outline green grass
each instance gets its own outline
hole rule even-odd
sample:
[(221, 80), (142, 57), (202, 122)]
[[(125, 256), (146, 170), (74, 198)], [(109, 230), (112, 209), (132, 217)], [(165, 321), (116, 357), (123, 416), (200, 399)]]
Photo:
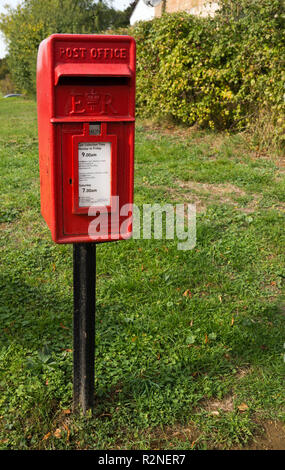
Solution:
[(284, 224), (285, 188), (284, 170), (271, 155), (258, 156), (242, 135), (230, 136), (197, 132), (181, 134), (176, 130), (168, 134), (162, 129), (151, 130), (141, 123), (136, 126), (135, 203), (196, 202), (198, 210), (197, 223), (197, 245), (192, 251), (177, 251), (177, 240), (139, 240), (99, 245), (97, 249), (96, 388), (94, 416), (75, 416), (70, 412), (72, 403), (72, 246), (53, 243), (40, 211), (36, 118), (35, 102), (19, 99), (0, 99), (1, 233), (1, 264), (0, 449), (200, 449), (229, 448), (244, 446), (253, 438), (268, 418), (284, 423), (284, 305), (283, 301), (285, 236)]

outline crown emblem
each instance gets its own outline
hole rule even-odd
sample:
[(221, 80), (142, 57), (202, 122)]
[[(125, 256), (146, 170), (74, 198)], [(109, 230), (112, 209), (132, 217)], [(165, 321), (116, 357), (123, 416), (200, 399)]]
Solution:
[(95, 111), (96, 106), (98, 106), (100, 99), (100, 95), (95, 90), (91, 90), (90, 93), (87, 93), (87, 105), (91, 111)]

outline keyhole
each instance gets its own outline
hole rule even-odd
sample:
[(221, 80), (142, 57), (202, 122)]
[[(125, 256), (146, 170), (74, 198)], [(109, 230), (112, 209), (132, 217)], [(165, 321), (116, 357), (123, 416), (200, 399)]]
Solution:
[(69, 184), (72, 185), (72, 179), (70, 177), (69, 182)]

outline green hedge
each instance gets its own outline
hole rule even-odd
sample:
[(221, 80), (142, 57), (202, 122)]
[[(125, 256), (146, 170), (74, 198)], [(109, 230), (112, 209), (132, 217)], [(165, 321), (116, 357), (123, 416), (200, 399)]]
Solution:
[(284, 42), (282, 38), (284, 17), (282, 11), (283, 0), (240, 0), (238, 9), (232, 6), (233, 2), (224, 1), (220, 12), (213, 18), (202, 18), (184, 13), (168, 14), (152, 21), (138, 23), (128, 31), (137, 39), (137, 115), (144, 117), (155, 117), (170, 116), (179, 122), (190, 125), (197, 124), (214, 128), (227, 128), (240, 129), (247, 125), (260, 109), (269, 108), (276, 119), (276, 124), (281, 126), (284, 118), (284, 61), (285, 53)]
[[(219, 0), (220, 9), (214, 18), (202, 18), (184, 13), (166, 14), (161, 18), (139, 23), (121, 32), (133, 35), (137, 41), (137, 116), (154, 118), (170, 117), (179, 122), (189, 125), (197, 124), (215, 129), (228, 129), (239, 130), (245, 127), (255, 119), (258, 114), (262, 115), (263, 127), (270, 118), (271, 128), (279, 140), (284, 130), (284, 80), (285, 76), (284, 65), (285, 50), (284, 39), (284, 0)], [(46, 3), (38, 0), (27, 0), (23, 5), (0, 18), (0, 27), (9, 41), (9, 63), (12, 79), (19, 90), (34, 94), (36, 85), (35, 80), (37, 47), (42, 39), (53, 32), (95, 32), (94, 22), (87, 7), (91, 0), (80, 0), (76, 15), (72, 14), (67, 7), (62, 11), (58, 8), (59, 0)], [(65, 0), (64, 5), (68, 6), (71, 0)], [(90, 20), (86, 30), (86, 17)]]

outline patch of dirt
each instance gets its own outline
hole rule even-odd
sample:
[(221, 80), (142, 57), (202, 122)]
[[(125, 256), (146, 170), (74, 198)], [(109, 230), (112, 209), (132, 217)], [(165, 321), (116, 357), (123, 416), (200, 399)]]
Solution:
[[(205, 212), (209, 204), (215, 202), (231, 204), (237, 206), (239, 202), (235, 201), (235, 197), (244, 197), (248, 194), (240, 188), (230, 183), (224, 184), (216, 184), (202, 183), (191, 181), (189, 182), (175, 181), (184, 192), (180, 192), (175, 188), (166, 188), (171, 195), (172, 199), (183, 199), (185, 204), (188, 203), (195, 204), (198, 213)], [(252, 199), (245, 208), (239, 205), (239, 209), (246, 213), (251, 213), (255, 211), (261, 196), (255, 194), (251, 194)], [(154, 189), (166, 189), (165, 187), (157, 185), (151, 185), (145, 182), (143, 184), (148, 187)]]
[[(175, 182), (184, 192), (180, 192), (177, 188), (166, 187), (158, 185), (152, 185), (147, 182), (142, 183), (147, 187), (155, 190), (167, 190), (173, 200), (183, 200), (184, 204), (188, 203), (195, 204), (197, 213), (201, 213), (206, 212), (208, 205), (213, 203), (228, 204), (233, 206), (246, 214), (250, 214), (256, 211), (262, 198), (262, 194), (254, 194), (247, 193), (239, 187), (229, 183), (219, 184), (202, 183), (193, 181), (184, 182), (179, 180)], [(235, 200), (240, 197), (246, 197), (247, 195), (251, 198), (244, 207), (239, 201)], [(281, 202), (271, 207), (277, 210), (284, 212), (285, 210), (285, 204), (281, 203)]]
[(245, 368), (242, 368), (238, 369), (236, 376), (237, 379), (239, 380), (246, 376), (247, 375), (251, 373), (251, 368), (249, 367)]
[(181, 198), (181, 196), (184, 200), (184, 204), (188, 203), (191, 204), (195, 204), (197, 213), (201, 213), (206, 212), (207, 208), (207, 198), (206, 196), (204, 197), (197, 194), (191, 194), (191, 197), (189, 197), (189, 194), (179, 194), (177, 193), (175, 194)]
[(251, 444), (242, 449), (249, 450), (285, 450), (285, 427), (283, 423), (276, 421), (267, 421), (262, 424), (262, 426), (264, 433), (255, 436)]
[(233, 396), (229, 395), (220, 400), (209, 400), (205, 402), (202, 402), (201, 404), (205, 410), (209, 412), (209, 414), (215, 415), (219, 415), (220, 411), (227, 412), (235, 411), (234, 410), (234, 405)]
[[(188, 191), (184, 194), (186, 202), (191, 197), (191, 202), (196, 203), (197, 208), (197, 212), (201, 212), (205, 210), (207, 206), (207, 204), (219, 201), (219, 203), (237, 205), (235, 198), (240, 197), (246, 197), (247, 193), (239, 187), (229, 183), (219, 184), (202, 183), (191, 181), (188, 182), (179, 181), (175, 182), (184, 190)], [(246, 213), (251, 213), (255, 211), (261, 196), (256, 194), (251, 194), (252, 199), (245, 208), (239, 205), (239, 209)]]
[[(256, 433), (250, 444), (237, 448), (235, 447), (231, 450), (236, 450), (240, 449), (245, 450), (285, 450), (285, 428), (284, 424), (278, 421), (265, 421), (259, 426), (263, 429)], [(176, 449), (175, 445), (177, 441), (190, 442), (192, 447), (195, 448), (196, 441), (199, 441), (200, 435), (199, 431), (193, 426), (188, 425), (184, 426), (179, 425), (174, 427), (169, 427), (158, 431), (155, 438), (151, 440), (151, 449)], [(233, 411), (233, 398), (229, 396), (220, 401), (212, 401), (208, 403), (208, 408), (210, 413), (215, 414), (220, 410), (226, 412)], [(216, 444), (213, 448), (217, 448)]]
[(280, 168), (282, 172), (285, 171), (285, 158), (280, 158), (276, 163), (279, 168)]
[(163, 429), (158, 429), (153, 432), (153, 436), (150, 442), (150, 449), (162, 449), (164, 450), (169, 449), (177, 449), (176, 443), (177, 441), (184, 442), (189, 441), (194, 449), (196, 441), (199, 437), (200, 433), (195, 427), (194, 425), (189, 424), (184, 426), (182, 425), (178, 425), (171, 427), (167, 427)]
[(230, 194), (234, 194), (238, 196), (245, 196), (247, 193), (240, 188), (234, 185), (229, 183), (223, 184), (214, 184), (194, 182), (195, 181), (186, 182), (178, 181), (179, 186), (183, 188), (183, 189), (186, 188), (190, 190), (201, 191), (201, 190), (209, 193), (217, 195)]
[[(164, 428), (164, 429), (159, 428), (151, 433), (150, 444), (150, 449), (176, 449), (179, 442), (189, 442), (192, 448), (194, 449), (199, 441), (203, 441), (201, 434), (194, 424), (188, 423), (190, 424), (184, 426), (178, 424), (174, 426)], [(234, 447), (230, 450), (285, 450), (285, 428), (284, 424), (278, 421), (266, 421), (258, 424), (260, 429), (255, 435), (249, 444), (245, 446)], [(206, 406), (210, 413), (215, 415), (219, 413), (218, 409), (225, 412), (233, 411), (233, 397), (229, 396), (220, 401), (216, 400), (209, 401)], [(209, 449), (211, 447), (210, 440), (208, 442)], [(218, 447), (216, 443), (213, 448), (217, 449)]]

